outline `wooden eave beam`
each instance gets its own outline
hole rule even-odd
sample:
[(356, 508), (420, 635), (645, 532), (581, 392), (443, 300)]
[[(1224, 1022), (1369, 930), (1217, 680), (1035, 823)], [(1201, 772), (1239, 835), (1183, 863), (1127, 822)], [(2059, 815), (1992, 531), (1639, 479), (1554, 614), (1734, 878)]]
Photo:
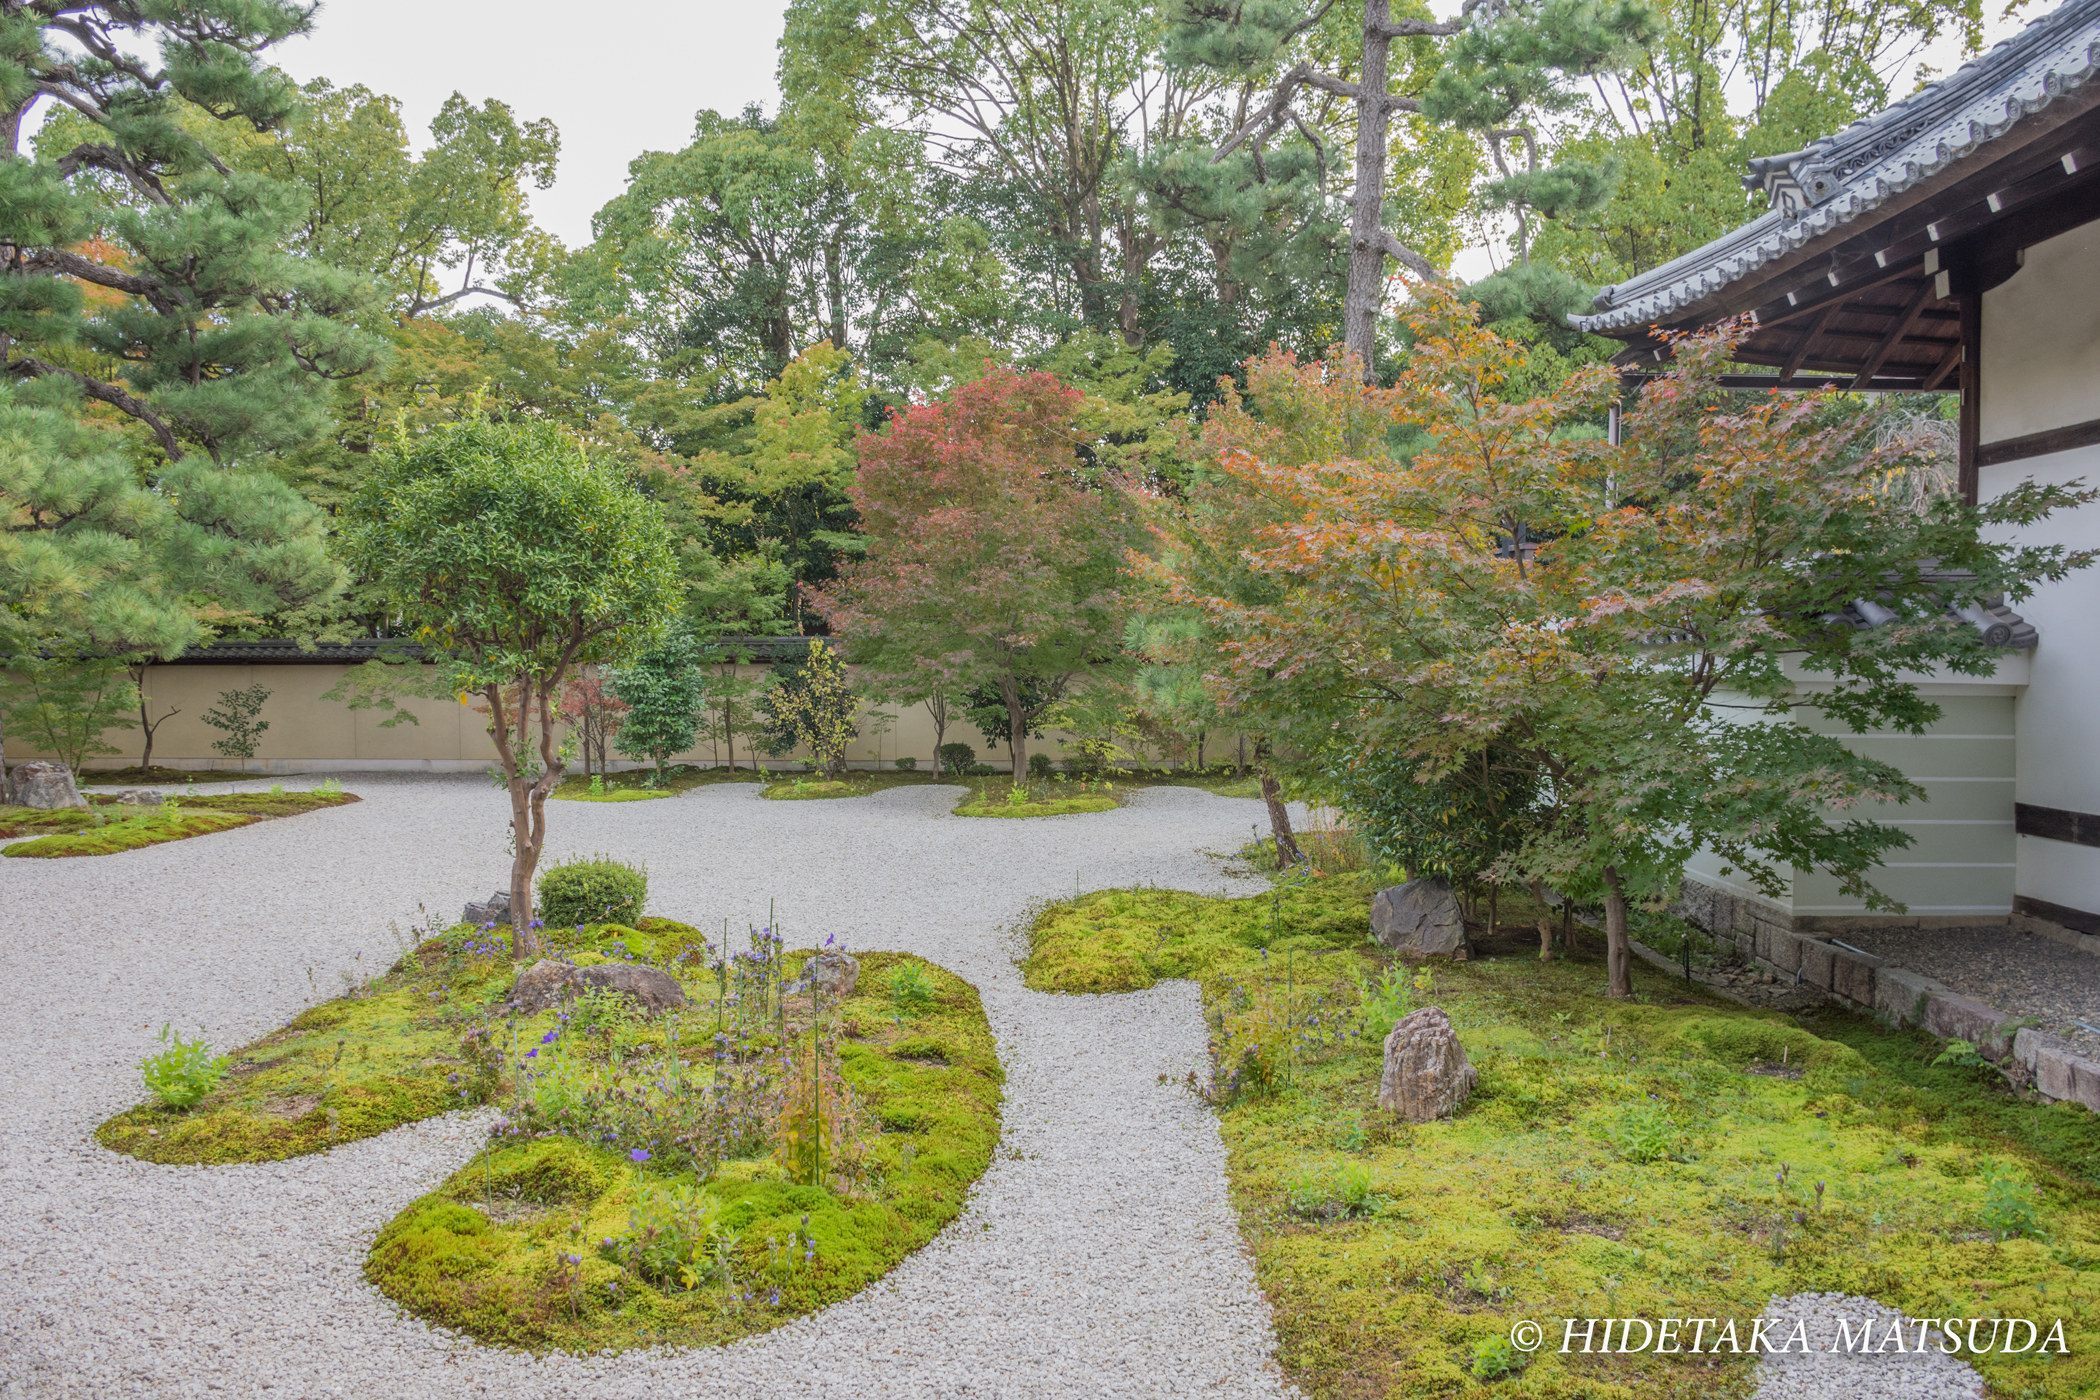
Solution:
[(1869, 384), (1895, 348), (1909, 332), (1918, 315), (1928, 303), (1937, 300), (1935, 285), (1929, 277), (1915, 294), (1901, 316), (1894, 322), (1865, 362), (1853, 387), (1862, 390)]
[(1779, 379), (1782, 384), (1790, 382), (1806, 359), (1817, 340), (1838, 310), (1838, 305), (1834, 303), (1829, 306), (1810, 324), (1796, 346), (1790, 351), (1781, 369)]
[(1928, 390), (1936, 390), (1942, 387), (1949, 376), (1959, 367), (1962, 353), (1962, 344), (1959, 339), (1949, 345), (1938, 366), (1926, 377), (1924, 387)]

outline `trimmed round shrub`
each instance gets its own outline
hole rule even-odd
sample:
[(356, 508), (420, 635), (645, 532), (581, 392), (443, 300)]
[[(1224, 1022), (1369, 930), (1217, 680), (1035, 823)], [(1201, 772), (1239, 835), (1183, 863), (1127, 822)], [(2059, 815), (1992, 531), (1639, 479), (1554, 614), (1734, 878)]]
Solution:
[(910, 756), (894, 759), (894, 767), (901, 771), (912, 771), (916, 769), (917, 758)]
[(548, 925), (557, 927), (614, 922), (632, 924), (644, 911), (647, 892), (647, 870), (600, 855), (587, 858), (579, 857), (548, 867), (540, 876), (537, 889), (538, 916)]
[(1053, 770), (1054, 762), (1050, 755), (1040, 752), (1029, 755), (1028, 770), (1031, 776), (1039, 779), (1049, 777)]
[(976, 764), (976, 751), (966, 743), (955, 742), (939, 745), (938, 754), (941, 767), (951, 773), (966, 772)]

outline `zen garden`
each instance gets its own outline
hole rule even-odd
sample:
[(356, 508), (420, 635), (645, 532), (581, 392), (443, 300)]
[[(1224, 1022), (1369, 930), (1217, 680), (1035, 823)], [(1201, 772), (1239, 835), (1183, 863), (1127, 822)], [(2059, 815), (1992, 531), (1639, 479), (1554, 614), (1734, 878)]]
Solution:
[(460, 67), (461, 92), (388, 95), (358, 80), (324, 10), (287, 0), (10, 6), (0, 58), (12, 159), (0, 169), (0, 963), (13, 1007), (0, 1121), (0, 1396), (1214, 1396), (2055, 1400), (2100, 1395), (2100, 912), (2100, 634), (2100, 412), (2088, 332), (2100, 303), (2100, 3), (1968, 5), (1113, 0), (798, 0), (754, 9), (753, 102), (686, 76), (662, 36), (560, 61), (698, 114), (671, 144), (623, 127), (631, 162), (568, 230), (551, 223), (564, 133), (494, 58)]

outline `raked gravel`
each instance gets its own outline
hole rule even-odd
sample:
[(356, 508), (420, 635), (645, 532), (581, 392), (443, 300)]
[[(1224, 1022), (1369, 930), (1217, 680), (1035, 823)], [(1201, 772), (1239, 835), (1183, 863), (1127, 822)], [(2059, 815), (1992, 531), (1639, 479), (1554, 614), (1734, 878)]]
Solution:
[[(978, 984), (1009, 1075), (1001, 1147), (962, 1215), (928, 1247), (858, 1297), (726, 1349), (537, 1358), (480, 1346), (403, 1316), (361, 1279), (361, 1261), (378, 1227), (474, 1154), (483, 1118), (453, 1114), (309, 1158), (258, 1166), (187, 1168), (146, 1165), (98, 1148), (90, 1130), (141, 1096), (135, 1067), (165, 1020), (229, 1048), (255, 1038), (395, 957), (420, 905), (446, 916), (504, 883), (506, 799), (480, 778), (352, 774), (361, 803), (107, 858), (0, 861), (0, 978), (9, 1010), (0, 1028), (0, 1394), (4, 1397), (548, 1397), (911, 1397), (1284, 1396), (1271, 1327), (1230, 1210), (1217, 1120), (1170, 1082), (1201, 1060), (1204, 1031), (1195, 986), (1183, 981), (1124, 996), (1044, 996), (1019, 985), (1016, 927), (1031, 903), (1090, 889), (1146, 883), (1220, 894), (1259, 889), (1215, 858), (1241, 844), (1261, 805), (1180, 788), (1137, 790), (1116, 813), (1010, 821), (952, 817), (957, 790), (923, 787), (840, 801), (764, 802), (754, 786), (706, 787), (657, 803), (555, 803), (549, 859), (604, 850), (650, 866), (652, 910), (708, 927), (762, 923), (772, 905), (792, 947), (835, 934), (850, 948), (916, 951)], [(1759, 1400), (1835, 1396), (1846, 1383), (1823, 1368), (1768, 1370)]]

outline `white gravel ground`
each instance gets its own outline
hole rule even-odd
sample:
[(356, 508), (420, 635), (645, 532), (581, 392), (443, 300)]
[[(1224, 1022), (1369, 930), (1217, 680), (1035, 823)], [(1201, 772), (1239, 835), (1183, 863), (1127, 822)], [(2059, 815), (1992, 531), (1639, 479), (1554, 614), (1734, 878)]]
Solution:
[[(455, 1114), (299, 1161), (230, 1168), (161, 1168), (104, 1152), (87, 1136), (100, 1120), (138, 1100), (136, 1065), (165, 1019), (231, 1048), (340, 989), (343, 975), (390, 964), (420, 902), (448, 916), (504, 883), (506, 799), (479, 778), (352, 775), (361, 804), (107, 858), (0, 862), (0, 978), (8, 1008), (0, 1039), (0, 1397), (373, 1397), (916, 1397), (1285, 1396), (1268, 1319), (1228, 1204), (1216, 1120), (1158, 1075), (1176, 1079), (1201, 1057), (1203, 1028), (1193, 984), (1122, 996), (1050, 997), (1021, 988), (1012, 928), (1031, 901), (1140, 882), (1207, 892), (1249, 892), (1205, 854), (1241, 845), (1261, 806), (1178, 788), (1138, 791), (1118, 813), (1015, 821), (952, 818), (955, 789), (901, 789), (857, 800), (765, 803), (753, 787), (705, 787), (669, 802), (555, 805), (550, 859), (603, 850), (649, 864), (652, 911), (714, 928), (764, 921), (771, 900), (792, 946), (836, 932), (849, 947), (910, 949), (978, 984), (1009, 1072), (1002, 1147), (964, 1214), (932, 1244), (861, 1296), (730, 1349), (543, 1359), (477, 1346), (400, 1315), (360, 1277), (369, 1239), (387, 1219), (470, 1157), (482, 1138), (477, 1117)], [(1980, 1397), (1972, 1370), (1953, 1362), (1822, 1358), (1765, 1365), (1758, 1400)], [(1770, 1311), (1854, 1309), (1858, 1301), (1803, 1295)]]
[(603, 850), (649, 865), (652, 911), (705, 926), (762, 922), (773, 899), (791, 946), (838, 933), (849, 947), (911, 949), (978, 984), (1009, 1071), (1003, 1146), (960, 1220), (869, 1292), (727, 1350), (540, 1360), (462, 1342), (397, 1313), (359, 1275), (365, 1248), (382, 1223), (472, 1155), (480, 1136), (467, 1116), (429, 1121), (319, 1156), (259, 1167), (153, 1167), (105, 1152), (87, 1136), (102, 1118), (138, 1100), (136, 1065), (165, 1019), (229, 1047), (259, 1036), (340, 987), (343, 972), (388, 965), (420, 901), (449, 915), (505, 882), (505, 798), (482, 779), (352, 775), (361, 804), (106, 858), (0, 862), (0, 983), (8, 992), (0, 1064), (0, 1396), (752, 1396), (1282, 1396), (1269, 1321), (1227, 1203), (1223, 1152), (1214, 1118), (1157, 1076), (1176, 1078), (1201, 1055), (1202, 1022), (1190, 983), (1120, 997), (1050, 997), (1021, 988), (1010, 927), (1030, 901), (1138, 881), (1218, 893), (1233, 884), (1203, 852), (1240, 845), (1260, 805), (1177, 788), (1138, 791), (1118, 813), (1017, 821), (952, 818), (955, 790), (903, 789), (853, 801), (763, 802), (753, 787), (706, 787), (669, 802), (555, 805), (549, 857)]
[[(1808, 1350), (1785, 1350), (1764, 1357), (1759, 1363), (1757, 1400), (1984, 1400), (1985, 1388), (1975, 1368), (1940, 1349), (1944, 1343), (1937, 1331), (1927, 1332), (1896, 1310), (1859, 1297), (1830, 1293), (1807, 1293), (1774, 1299), (1763, 1311), (1774, 1346), (1789, 1347), (1797, 1344), (1796, 1324), (1804, 1326), (1798, 1339)], [(1924, 1350), (1857, 1353), (1846, 1347), (1890, 1346), (1893, 1327), (1896, 1347), (1914, 1347), (1922, 1342)], [(1860, 1341), (1871, 1325), (1871, 1341)]]

